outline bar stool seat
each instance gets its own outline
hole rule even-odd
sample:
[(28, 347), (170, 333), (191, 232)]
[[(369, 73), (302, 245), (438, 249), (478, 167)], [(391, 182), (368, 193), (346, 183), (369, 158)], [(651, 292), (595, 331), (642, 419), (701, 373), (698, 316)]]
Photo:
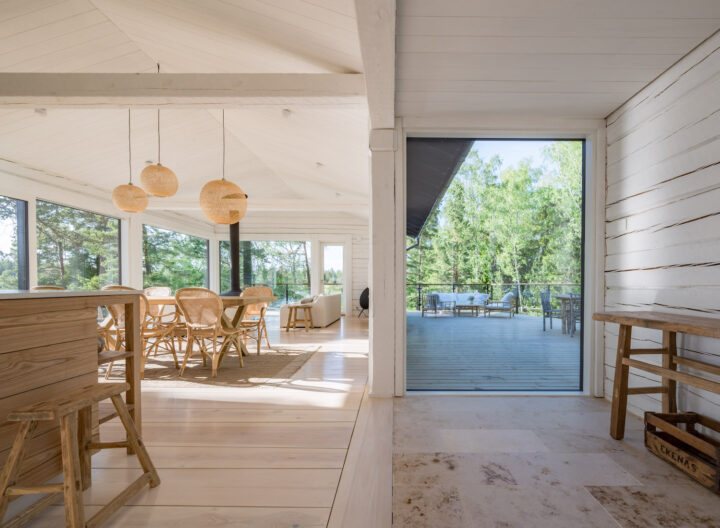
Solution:
[[(139, 435), (129, 411), (121, 395), (130, 388), (129, 383), (104, 383), (90, 385), (55, 398), (28, 406), (10, 413), (7, 420), (20, 422), (20, 426), (0, 477), (0, 521), (5, 514), (11, 496), (34, 494), (45, 494), (49, 495), (35, 504), (49, 504), (55, 501), (59, 493), (63, 493), (67, 528), (93, 528), (99, 526), (148, 483), (151, 488), (160, 485), (159, 476)], [(111, 448), (126, 448), (137, 456), (144, 473), (86, 522), (84, 512), (82, 491), (91, 486), (91, 451)], [(59, 420), (60, 429), (63, 475), (63, 483), (34, 486), (19, 486), (16, 481), (19, 474), (26, 445), (39, 422)], [(116, 442), (93, 442), (91, 436), (92, 405), (110, 398), (127, 433), (127, 440)], [(29, 509), (44, 507), (32, 505), (27, 511), (19, 514), (16, 518), (22, 516), (27, 520), (31, 515)], [(13, 519), (1, 526), (18, 525)]]
[[(292, 328), (296, 330), (298, 322), (302, 322), (306, 332), (308, 332), (310, 327), (314, 327), (312, 316), (312, 305), (310, 304), (296, 303), (287, 305), (288, 309), (288, 318), (286, 326), (286, 333)], [(298, 310), (303, 310), (304, 315), (304, 319), (298, 319)]]

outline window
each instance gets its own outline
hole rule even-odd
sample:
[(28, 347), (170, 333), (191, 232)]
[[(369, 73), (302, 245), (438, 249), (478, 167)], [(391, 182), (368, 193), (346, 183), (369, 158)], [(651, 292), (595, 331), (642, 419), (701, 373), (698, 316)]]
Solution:
[[(250, 286), (266, 286), (271, 287), (278, 298), (277, 305), (290, 301), (295, 301), (310, 295), (310, 281), (311, 268), (310, 241), (240, 241), (241, 284), (243, 288)], [(221, 291), (227, 291), (230, 287), (230, 245), (228, 241), (220, 241), (220, 277)]]
[(174, 290), (185, 287), (208, 287), (209, 241), (205, 239), (143, 224), (143, 286), (166, 286)]
[(3, 196), (0, 196), (0, 289), (28, 289), (27, 219), (27, 202)]
[(119, 219), (87, 211), (38, 200), (37, 205), (37, 244), (38, 284), (62, 286), (68, 289), (99, 289), (106, 285), (120, 283), (120, 242)]

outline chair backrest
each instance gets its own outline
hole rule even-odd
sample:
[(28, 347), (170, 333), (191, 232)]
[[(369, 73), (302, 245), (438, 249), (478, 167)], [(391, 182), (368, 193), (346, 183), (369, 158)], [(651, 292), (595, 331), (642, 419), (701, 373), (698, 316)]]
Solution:
[[(144, 292), (147, 297), (172, 297), (172, 291), (170, 287), (162, 286), (152, 286), (144, 289)], [(152, 316), (157, 317), (166, 314), (168, 315), (172, 313), (174, 309), (174, 305), (163, 305), (149, 304), (149, 312)]]
[(219, 296), (214, 292), (205, 288), (194, 287), (192, 288), (184, 288), (178, 289), (175, 293), (176, 302), (182, 313), (188, 326), (203, 327), (220, 327), (221, 319), (223, 312), (223, 303)]
[[(264, 286), (253, 286), (245, 288), (242, 292), (240, 296), (243, 297), (273, 296), (273, 291), (270, 287)], [(259, 316), (263, 314), (265, 309), (269, 307), (269, 302), (264, 302), (262, 303), (256, 303), (247, 306), (246, 315)]]
[(502, 298), (500, 302), (513, 304), (514, 302), (515, 296), (513, 292), (507, 292)]
[(366, 287), (362, 292), (359, 299), (359, 303), (361, 308), (365, 310), (369, 309), (369, 288)]
[(34, 287), (33, 286), (32, 290), (37, 291), (59, 291), (66, 290), (66, 288), (61, 286), (47, 285), (39, 285)]
[(551, 310), (550, 292), (541, 292), (540, 295), (542, 307), (543, 311), (547, 312)]
[[(115, 327), (119, 329), (125, 329), (125, 304), (109, 304), (105, 306), (113, 320)], [(146, 296), (140, 293), (140, 317), (141, 327), (145, 326), (146, 322), (146, 316), (149, 312), (150, 306)], [(121, 285), (109, 285), (102, 288), (103, 291), (133, 291), (135, 288)]]
[(570, 293), (571, 311), (575, 314), (580, 314), (582, 309), (581, 296), (580, 294), (576, 294)]
[(170, 287), (162, 286), (152, 286), (144, 289), (145, 295), (149, 297), (168, 297), (172, 295), (172, 291)]
[(425, 295), (425, 305), (429, 307), (437, 307), (439, 299), (439, 295), (436, 293), (429, 293)]

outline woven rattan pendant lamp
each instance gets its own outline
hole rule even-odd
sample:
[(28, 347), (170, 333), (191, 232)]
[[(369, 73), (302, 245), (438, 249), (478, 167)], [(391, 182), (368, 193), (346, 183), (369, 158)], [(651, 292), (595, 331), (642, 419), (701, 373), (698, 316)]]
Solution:
[(210, 181), (203, 186), (199, 199), (201, 208), (205, 216), (211, 221), (218, 224), (233, 224), (239, 222), (245, 215), (247, 208), (247, 196), (239, 186), (225, 179), (225, 113), (223, 108), (222, 117), (223, 138), (222, 143), (223, 158), (222, 169), (222, 179)]
[(113, 190), (112, 197), (113, 204), (119, 209), (126, 212), (133, 213), (142, 212), (147, 208), (148, 202), (148, 198), (146, 192), (141, 188), (132, 184), (132, 165), (131, 142), (131, 112), (128, 108), (128, 152), (129, 174), (129, 183), (124, 185), (119, 185)]
[[(168, 197), (172, 196), (177, 192), (178, 186), (178, 181), (174, 172), (161, 164), (160, 156), (161, 152), (160, 125), (160, 108), (157, 108), (157, 163), (146, 166), (141, 173), (141, 184), (143, 188), (149, 195), (157, 197)], [(158, 74), (160, 73), (160, 65), (157, 64)]]

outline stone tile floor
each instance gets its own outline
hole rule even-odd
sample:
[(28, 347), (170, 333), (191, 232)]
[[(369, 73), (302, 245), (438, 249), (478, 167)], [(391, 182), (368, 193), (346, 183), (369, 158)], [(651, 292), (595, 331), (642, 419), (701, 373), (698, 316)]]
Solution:
[(647, 451), (643, 444), (642, 420), (629, 416), (624, 441), (614, 441), (608, 434), (610, 408), (606, 401), (587, 397), (422, 396), (396, 399), (394, 407), (394, 468), (393, 508), (394, 526), (407, 527), (577, 528), (581, 527), (668, 528), (720, 527), (720, 498)]

